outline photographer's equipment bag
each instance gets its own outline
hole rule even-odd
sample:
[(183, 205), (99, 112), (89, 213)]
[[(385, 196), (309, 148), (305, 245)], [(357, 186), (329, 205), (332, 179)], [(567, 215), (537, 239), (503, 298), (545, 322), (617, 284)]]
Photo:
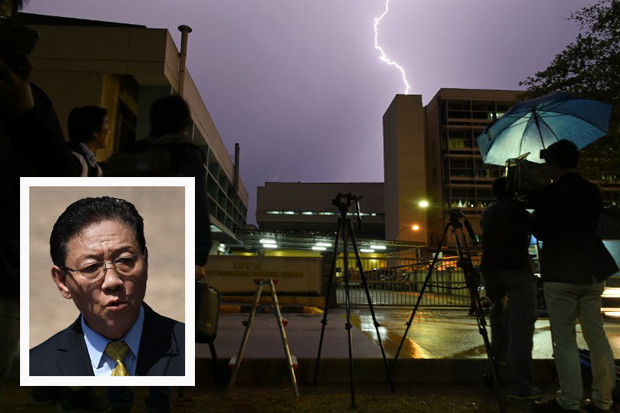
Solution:
[(196, 313), (195, 317), (196, 329), (196, 343), (211, 343), (215, 339), (217, 331), (219, 316), (221, 296), (220, 292), (203, 281), (196, 281), (195, 298)]

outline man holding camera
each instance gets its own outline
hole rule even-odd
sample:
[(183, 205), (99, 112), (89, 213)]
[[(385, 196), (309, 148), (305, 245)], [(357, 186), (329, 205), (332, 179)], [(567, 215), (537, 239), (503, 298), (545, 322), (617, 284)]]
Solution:
[(511, 387), (510, 397), (519, 400), (530, 400), (540, 397), (540, 392), (534, 385), (532, 365), (532, 355), (534, 325), (537, 318), (534, 280), (528, 252), (531, 229), (530, 217), (523, 204), (512, 199), (511, 193), (506, 190), (506, 177), (500, 177), (493, 182), (492, 191), (497, 200), (486, 208), (481, 218), (483, 254), (481, 268), (485, 281), (487, 293), (493, 302), (491, 311), (492, 344), (496, 361), (507, 360)]
[(552, 330), (555, 363), (559, 379), (560, 388), (555, 399), (534, 404), (534, 410), (544, 412), (560, 412), (579, 411), (583, 393), (583, 387), (576, 336), (576, 319), (578, 318), (591, 355), (592, 379), (592, 403), (585, 407), (590, 411), (597, 412), (608, 411), (612, 405), (612, 392), (615, 386), (615, 371), (614, 356), (604, 330), (601, 312), (601, 295), (604, 289), (604, 280), (618, 269), (612, 257), (595, 233), (602, 210), (602, 201), (599, 189), (576, 172), (579, 157), (576, 145), (568, 140), (560, 140), (541, 152), (540, 157), (546, 161), (553, 183), (544, 188), (537, 205), (534, 220), (534, 235), (543, 242), (541, 257), (541, 267), (545, 298)]

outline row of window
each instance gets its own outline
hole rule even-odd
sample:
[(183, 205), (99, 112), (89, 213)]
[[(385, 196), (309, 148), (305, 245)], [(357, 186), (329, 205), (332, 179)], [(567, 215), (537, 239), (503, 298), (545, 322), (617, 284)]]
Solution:
[[(271, 210), (267, 210), (264, 214), (271, 215), (292, 215), (315, 216), (333, 216), (339, 214), (334, 211), (290, 211), (292, 210), (285, 211)], [(379, 215), (376, 213), (366, 213), (362, 212), (358, 215), (363, 216), (371, 216), (373, 217)], [(347, 212), (348, 216), (357, 216), (357, 213), (353, 212)]]

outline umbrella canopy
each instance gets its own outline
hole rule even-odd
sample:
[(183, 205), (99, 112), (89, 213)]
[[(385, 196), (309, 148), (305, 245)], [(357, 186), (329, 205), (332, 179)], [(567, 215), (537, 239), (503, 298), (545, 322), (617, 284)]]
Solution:
[(503, 116), (487, 127), (477, 139), (484, 163), (503, 166), (508, 159), (516, 158), (529, 152), (528, 160), (539, 164), (544, 162), (539, 156), (539, 151), (562, 139), (566, 139), (575, 143), (579, 150), (607, 134), (613, 106), (607, 103), (582, 98), (574, 97), (562, 92), (552, 92), (552, 93), (533, 99), (516, 102)]

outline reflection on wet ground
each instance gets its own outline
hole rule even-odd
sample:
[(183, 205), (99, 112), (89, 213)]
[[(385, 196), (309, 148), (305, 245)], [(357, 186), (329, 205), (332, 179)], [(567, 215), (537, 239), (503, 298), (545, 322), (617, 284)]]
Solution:
[[(481, 358), (486, 357), (484, 342), (475, 317), (468, 315), (466, 309), (418, 309), (402, 346), (399, 358), (435, 359), (446, 358)], [(394, 357), (402, 340), (413, 308), (397, 308), (375, 307), (375, 312), (383, 345), (388, 358)], [(552, 359), (552, 343), (548, 318), (541, 318), (535, 324), (533, 359)], [(357, 307), (351, 310), (351, 323), (370, 339), (373, 343), (378, 344), (377, 334), (370, 309)], [(604, 326), (617, 359), (620, 355), (620, 322), (608, 320)], [(578, 344), (580, 348), (588, 348), (578, 326)], [(486, 320), (486, 332), (490, 338), (491, 331), (487, 315)]]

